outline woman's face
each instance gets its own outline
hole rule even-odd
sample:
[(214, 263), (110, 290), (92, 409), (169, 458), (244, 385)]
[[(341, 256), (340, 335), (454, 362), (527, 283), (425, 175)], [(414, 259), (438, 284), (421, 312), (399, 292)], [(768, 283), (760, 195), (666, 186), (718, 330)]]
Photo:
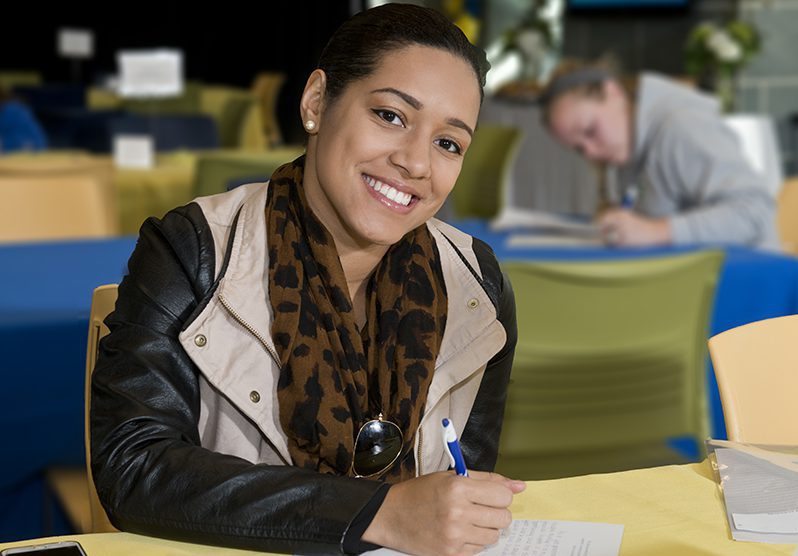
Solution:
[(552, 133), (565, 145), (580, 152), (585, 157), (592, 161), (621, 165), (627, 162), (631, 154), (631, 118), (628, 99), (619, 85), (613, 81), (609, 80), (604, 82), (602, 98), (586, 96), (577, 92), (566, 93), (555, 100), (550, 108), (549, 123)]
[(422, 224), (436, 213), (454, 186), (477, 121), (480, 103), (479, 86), (473, 69), (466, 61), (443, 50), (424, 46), (410, 46), (386, 54), (370, 76), (350, 83), (331, 105), (325, 104), (322, 91), (319, 110), (314, 116), (314, 76), (323, 81), (324, 75), (318, 69), (310, 78), (303, 97), (302, 108), (303, 121), (316, 120), (316, 127), (309, 139), (304, 185), (309, 204), (336, 240), (339, 250), (345, 246), (361, 249), (374, 245), (389, 246), (400, 240), (406, 233)]

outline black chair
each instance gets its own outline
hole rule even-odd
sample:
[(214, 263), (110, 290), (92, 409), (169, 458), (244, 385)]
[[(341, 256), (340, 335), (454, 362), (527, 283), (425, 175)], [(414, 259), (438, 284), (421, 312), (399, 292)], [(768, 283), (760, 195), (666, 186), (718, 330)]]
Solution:
[(227, 181), (226, 188), (227, 191), (230, 191), (240, 186), (251, 183), (260, 183), (268, 181), (271, 177), (269, 175), (262, 174), (258, 175), (251, 175), (239, 177), (232, 178)]
[(15, 86), (12, 91), (14, 95), (24, 101), (35, 111), (57, 109), (80, 109), (86, 107), (86, 91), (84, 86), (77, 84), (49, 84), (37, 86)]
[(48, 136), (50, 147), (56, 149), (76, 149), (85, 150), (96, 153), (107, 153), (111, 151), (112, 145), (111, 139), (112, 135), (111, 128), (111, 122), (125, 114), (121, 110), (91, 110), (79, 108), (51, 108), (38, 111), (38, 117)]
[(184, 149), (216, 149), (220, 146), (219, 135), (215, 121), (210, 116), (200, 115), (155, 115), (127, 114), (111, 120), (111, 137), (121, 134), (150, 135), (154, 138), (156, 152), (160, 152)]

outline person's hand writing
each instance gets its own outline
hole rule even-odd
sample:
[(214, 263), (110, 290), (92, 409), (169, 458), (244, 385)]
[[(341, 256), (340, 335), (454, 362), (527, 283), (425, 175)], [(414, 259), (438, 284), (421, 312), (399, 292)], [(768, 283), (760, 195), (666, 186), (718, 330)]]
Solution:
[(626, 209), (611, 209), (602, 213), (598, 218), (597, 222), (605, 242), (611, 245), (628, 246), (662, 245), (671, 243), (671, 232), (669, 220), (665, 218), (649, 218)]
[(475, 554), (498, 541), (501, 530), (509, 526), (513, 519), (508, 508), (515, 494), (524, 490), (525, 484), (521, 481), (513, 481), (498, 474), (473, 471), (469, 471), (469, 477), (461, 477), (450, 471), (426, 475), (392, 486), (378, 512), (363, 536), (363, 540), (419, 556), (435, 555), (442, 556), (465, 556)]

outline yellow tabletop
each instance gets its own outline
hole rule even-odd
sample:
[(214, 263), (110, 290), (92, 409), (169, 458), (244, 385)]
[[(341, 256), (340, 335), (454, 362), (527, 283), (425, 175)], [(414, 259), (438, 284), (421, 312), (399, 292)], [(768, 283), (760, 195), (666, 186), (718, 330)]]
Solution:
[(733, 541), (730, 536), (721, 494), (713, 477), (710, 464), (706, 461), (699, 464), (672, 466), (554, 480), (528, 482), (526, 491), (517, 498), (512, 508), (514, 519), (550, 519), (624, 524), (624, 530), (620, 556), (724, 556), (793, 555), (796, 546)]
[[(46, 151), (39, 153), (17, 153), (0, 157), (0, 175), (61, 175), (90, 172), (95, 173), (104, 172), (103, 176), (113, 190), (110, 195), (114, 196), (114, 209), (118, 215), (118, 230), (121, 235), (136, 235), (145, 219), (151, 216), (160, 217), (173, 208), (189, 203), (196, 196), (198, 159), (227, 161), (229, 163), (255, 161), (266, 162), (276, 167), (299, 156), (305, 148), (299, 146), (287, 146), (264, 151), (252, 151), (233, 149), (222, 149), (203, 151), (180, 151), (158, 154), (153, 167), (145, 169), (117, 168), (109, 155), (97, 155), (74, 151)], [(218, 184), (218, 191), (224, 191), (224, 183)]]
[[(517, 496), (512, 508), (515, 519), (550, 519), (624, 524), (624, 530), (620, 556), (738, 556), (793, 555), (796, 546), (732, 541), (728, 530), (721, 497), (708, 462), (699, 464), (683, 465), (545, 481), (529, 482), (525, 492)], [(126, 533), (107, 533), (103, 534), (79, 535), (5, 544), (0, 544), (0, 548), (68, 539), (79, 540), (89, 556), (103, 556), (111, 554), (118, 556), (181, 556), (210, 554), (228, 556), (263, 553), (203, 546), (164, 540)]]

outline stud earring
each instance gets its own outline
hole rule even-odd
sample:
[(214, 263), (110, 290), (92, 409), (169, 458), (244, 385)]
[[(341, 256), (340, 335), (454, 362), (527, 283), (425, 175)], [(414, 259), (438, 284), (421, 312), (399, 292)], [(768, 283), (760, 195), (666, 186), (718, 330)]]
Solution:
[(307, 120), (304, 124), (305, 129), (308, 131), (312, 131), (315, 129), (316, 125), (315, 121), (311, 120)]

